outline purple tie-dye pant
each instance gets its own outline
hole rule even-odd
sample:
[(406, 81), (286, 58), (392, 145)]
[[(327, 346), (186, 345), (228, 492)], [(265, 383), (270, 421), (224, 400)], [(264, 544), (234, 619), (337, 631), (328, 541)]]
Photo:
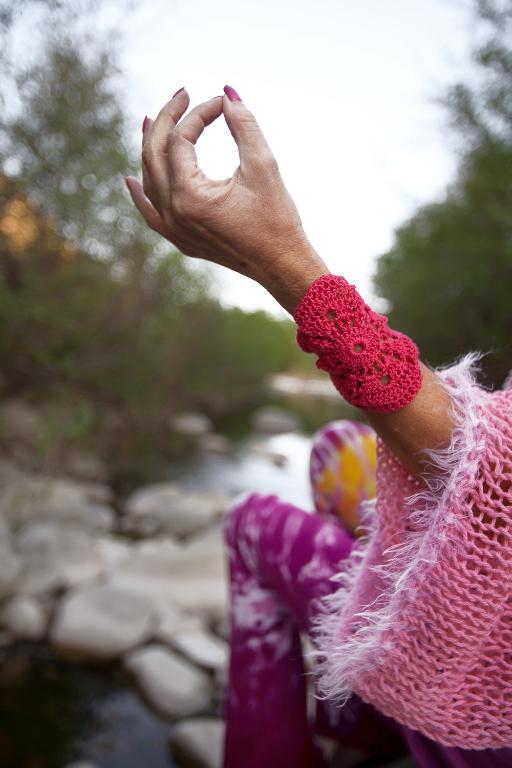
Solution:
[[(418, 768), (503, 768), (512, 766), (512, 748), (478, 751), (444, 747), (383, 715), (354, 695), (344, 707), (336, 707), (324, 701), (314, 701), (307, 694), (308, 677), (303, 660), (301, 633), (308, 635), (315, 609), (315, 600), (336, 588), (336, 582), (329, 580), (349, 553), (354, 539), (336, 516), (325, 516), (325, 496), (322, 514), (310, 514), (273, 496), (254, 493), (233, 504), (227, 515), (225, 529), (230, 575), (230, 665), (225, 707), (226, 726), (224, 768), (316, 768), (327, 765), (315, 736), (329, 737), (369, 755), (391, 755), (397, 744), (405, 742)], [(333, 454), (350, 439), (357, 450), (358, 433), (367, 437), (369, 427), (342, 421), (332, 423), (318, 433), (313, 445), (311, 464), (313, 485), (321, 473), (322, 461), (332, 462)], [(321, 493), (314, 486), (313, 495), (317, 507)], [(333, 489), (328, 492), (339, 496), (339, 489)]]

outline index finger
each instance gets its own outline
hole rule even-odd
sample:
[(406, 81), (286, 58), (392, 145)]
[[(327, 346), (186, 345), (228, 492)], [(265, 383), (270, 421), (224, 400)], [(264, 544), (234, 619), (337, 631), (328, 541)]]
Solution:
[(172, 98), (163, 106), (144, 138), (144, 147), (157, 154), (166, 152), (167, 139), (167, 135), (170, 130), (174, 128), (189, 106), (190, 98), (185, 88), (182, 88), (174, 94)]
[(168, 154), (171, 174), (178, 183), (191, 175), (198, 168), (195, 144), (205, 129), (209, 125), (221, 115), (223, 110), (223, 96), (217, 96), (198, 105), (187, 114), (178, 124), (175, 128), (170, 130), (167, 139)]

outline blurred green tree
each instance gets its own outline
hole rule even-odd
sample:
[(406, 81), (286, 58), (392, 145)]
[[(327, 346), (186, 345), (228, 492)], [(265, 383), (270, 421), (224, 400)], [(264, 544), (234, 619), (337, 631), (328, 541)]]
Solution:
[[(199, 406), (215, 416), (261, 397), (266, 375), (287, 368), (300, 353), (294, 342), (293, 324), (264, 314), (223, 309), (209, 294), (209, 273), (188, 267), (186, 258), (152, 233), (134, 210), (124, 186), (123, 174), (137, 172), (119, 89), (116, 48), (110, 38), (84, 31), (75, 17), (72, 24), (65, 4), (25, 1), (25, 6), (38, 6), (46, 21), (35, 64), (13, 65), (11, 83), (3, 92), (16, 92), (20, 108), (6, 110), (0, 118), (0, 232), (0, 357), (8, 395), (21, 394), (39, 402), (51, 398), (64, 404), (51, 419), (50, 434), (57, 440), (84, 434), (84, 424), (89, 426), (94, 450), (104, 448), (113, 462), (140, 449), (163, 449), (170, 443), (166, 425), (172, 412)], [(7, 19), (11, 31), (16, 17)]]
[(421, 207), (395, 234), (395, 242), (391, 250), (380, 258), (374, 280), (377, 292), (391, 303), (390, 324), (415, 338), (425, 359), (432, 365), (446, 364), (467, 351), (475, 349), (487, 353), (482, 362), (486, 383), (499, 385), (512, 367), (512, 303), (510, 297), (512, 275), (512, 0), (482, 0), (476, 4), (477, 15), (486, 39), (473, 54), (477, 72), (471, 83), (459, 83), (453, 86), (442, 100), (449, 113), (454, 128), (461, 140), (459, 171), (443, 200)]

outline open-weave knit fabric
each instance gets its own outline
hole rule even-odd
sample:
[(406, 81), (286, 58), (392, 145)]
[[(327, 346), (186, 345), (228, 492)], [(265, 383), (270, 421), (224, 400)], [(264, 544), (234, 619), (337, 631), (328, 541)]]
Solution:
[(388, 327), (387, 317), (375, 312), (365, 303), (354, 286), (350, 284), (341, 276), (325, 274), (312, 283), (293, 314), (297, 325), (297, 342), (304, 351), (316, 353), (318, 357), (316, 365), (329, 373), (334, 385), (346, 400), (357, 407), (378, 412), (392, 412), (404, 407), (415, 397), (421, 385), (422, 379), (417, 347), (409, 337)]
[(324, 611), (319, 617), (316, 632), (320, 692), (343, 703), (354, 692), (386, 714), (446, 746), (479, 749), (512, 746), (512, 389), (491, 393), (479, 387), (474, 380), (475, 355), (468, 355), (459, 364), (438, 372), (452, 396), (455, 426), (450, 447), (442, 451), (430, 451), (431, 472), (421, 481), (412, 476), (379, 439), (376, 501), (367, 504), (364, 514), (365, 535), (357, 541), (348, 561), (340, 562), (339, 587), (333, 595), (322, 599)]

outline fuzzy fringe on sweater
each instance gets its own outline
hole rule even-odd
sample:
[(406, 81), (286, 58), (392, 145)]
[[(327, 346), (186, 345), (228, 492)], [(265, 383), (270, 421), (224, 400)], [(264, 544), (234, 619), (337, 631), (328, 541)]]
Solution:
[(428, 452), (429, 470), (420, 481), (409, 473), (398, 459), (378, 440), (377, 499), (367, 503), (363, 515), (364, 536), (356, 541), (349, 559), (340, 563), (337, 591), (323, 599), (314, 632), (315, 638), (319, 694), (344, 704), (353, 692), (385, 714), (446, 746), (479, 749), (512, 746), (512, 388), (491, 393), (479, 387), (474, 378), (479, 355), (472, 352), (455, 365), (437, 371), (451, 396), (455, 426), (449, 448)]

